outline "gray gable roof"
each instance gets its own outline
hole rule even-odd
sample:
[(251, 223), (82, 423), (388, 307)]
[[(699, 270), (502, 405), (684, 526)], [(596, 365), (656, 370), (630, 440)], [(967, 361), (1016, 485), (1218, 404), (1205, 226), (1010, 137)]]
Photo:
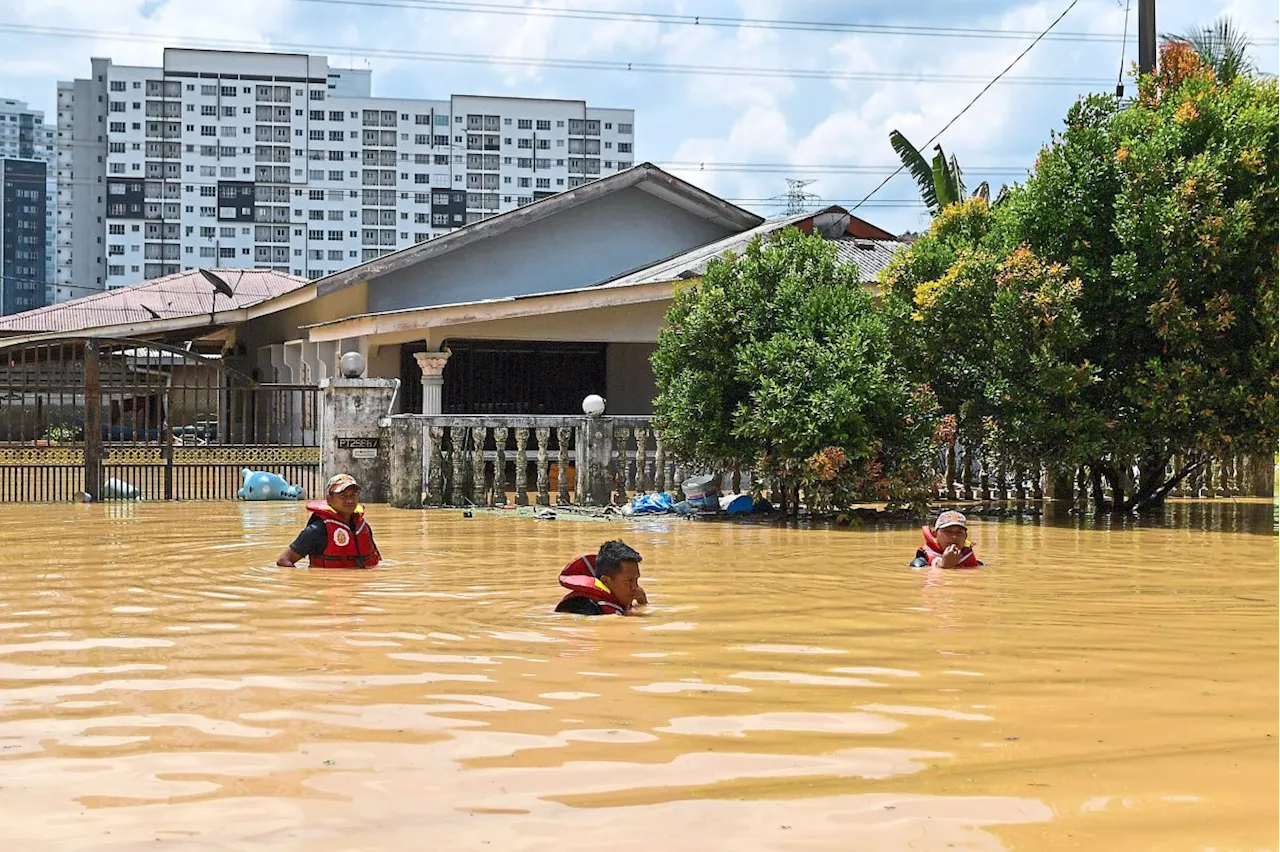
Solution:
[(530, 204), (466, 226), (449, 233), (316, 280), (318, 295), (323, 296), (359, 282), (370, 280), (543, 219), (559, 212), (633, 186), (729, 229), (741, 231), (756, 227), (765, 220), (761, 217), (696, 187), (647, 162), (618, 173), (548, 197)]
[[(703, 276), (712, 260), (730, 252), (741, 254), (752, 240), (812, 220), (814, 229), (835, 243), (839, 260), (857, 266), (863, 283), (874, 283), (881, 271), (905, 245), (895, 238), (863, 237), (849, 233), (852, 216), (840, 206), (831, 206), (820, 211), (800, 213), (769, 220), (751, 229), (614, 278), (596, 285), (607, 288), (666, 282)], [(874, 233), (880, 230), (859, 221), (864, 227), (855, 229)]]

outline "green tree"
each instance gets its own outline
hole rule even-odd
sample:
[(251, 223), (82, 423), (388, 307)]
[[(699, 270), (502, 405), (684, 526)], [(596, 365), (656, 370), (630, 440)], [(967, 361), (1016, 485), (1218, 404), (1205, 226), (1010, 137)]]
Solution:
[(1248, 35), (1237, 27), (1230, 17), (1222, 17), (1210, 25), (1192, 29), (1185, 33), (1176, 35), (1162, 34), (1162, 39), (1167, 43), (1182, 43), (1194, 50), (1213, 70), (1217, 80), (1223, 83), (1230, 83), (1239, 75), (1253, 73), (1254, 69), (1249, 54), (1253, 44)]
[(860, 281), (855, 266), (837, 263), (834, 244), (790, 227), (767, 240), (753, 239), (743, 254), (714, 260), (701, 280), (682, 286), (674, 297), (652, 361), (657, 382), (656, 417), (667, 445), (687, 460), (715, 467), (740, 463), (790, 489), (803, 483), (811, 506), (839, 507), (859, 498), (904, 503), (920, 501), (930, 485), (929, 451), (935, 403), (930, 392), (912, 381), (889, 343), (887, 322)]
[[(1273, 447), (1276, 438), (1277, 266), (1277, 94), (1275, 82), (1241, 75), (1223, 84), (1186, 44), (1164, 45), (1158, 73), (1140, 80), (1138, 101), (1123, 109), (1106, 96), (1088, 97), (1071, 108), (1063, 130), (1040, 153), (1033, 176), (994, 212), (975, 202), (941, 218), (885, 275), (887, 306), (897, 322), (900, 349), (912, 345), (945, 410), (960, 415), (961, 430), (981, 437), (1014, 459), (1089, 466), (1100, 509), (1104, 480), (1113, 486), (1116, 510), (1132, 510), (1160, 502), (1176, 484), (1214, 455)], [(1176, 471), (1167, 469), (1175, 457), (1184, 460)]]

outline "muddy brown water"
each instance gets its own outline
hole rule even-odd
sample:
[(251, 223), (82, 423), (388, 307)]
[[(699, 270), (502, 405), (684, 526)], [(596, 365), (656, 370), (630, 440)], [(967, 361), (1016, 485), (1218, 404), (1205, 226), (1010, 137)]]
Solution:
[[(918, 572), (905, 568), (920, 534), (910, 529), (810, 530), (666, 520), (552, 521), (370, 508), (386, 564), (372, 572), (278, 570), (271, 562), (305, 520), (298, 504), (140, 504), (7, 507), (0, 519), (0, 815), (5, 849), (520, 850), (1276, 849), (1277, 845), (1277, 541), (1273, 505), (1174, 508), (1170, 528), (974, 521), (972, 533), (988, 566), (978, 572)], [(560, 565), (614, 535), (640, 548), (651, 608), (644, 618), (554, 616)]]

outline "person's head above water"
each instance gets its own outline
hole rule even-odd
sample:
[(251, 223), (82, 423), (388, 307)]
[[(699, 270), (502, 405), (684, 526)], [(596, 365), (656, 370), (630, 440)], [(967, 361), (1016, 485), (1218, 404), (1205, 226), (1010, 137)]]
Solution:
[(350, 474), (337, 474), (329, 479), (326, 486), (326, 500), (335, 512), (348, 519), (356, 510), (359, 504), (360, 485)]
[(612, 540), (604, 543), (598, 551), (593, 569), (596, 577), (607, 585), (618, 600), (628, 607), (636, 595), (636, 591), (639, 586), (641, 554), (620, 540)]
[(935, 537), (940, 547), (944, 549), (949, 546), (963, 547), (967, 539), (967, 519), (961, 512), (949, 510), (940, 513), (934, 524)]

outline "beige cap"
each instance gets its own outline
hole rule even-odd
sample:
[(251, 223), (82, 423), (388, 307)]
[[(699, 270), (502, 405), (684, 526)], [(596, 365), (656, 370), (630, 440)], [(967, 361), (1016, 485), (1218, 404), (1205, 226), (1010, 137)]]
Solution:
[(339, 493), (351, 487), (360, 488), (359, 484), (350, 474), (337, 474), (329, 479), (326, 486), (326, 494)]
[(953, 510), (949, 510), (940, 513), (934, 525), (935, 532), (948, 527), (958, 526), (967, 529), (967, 519), (962, 513)]

